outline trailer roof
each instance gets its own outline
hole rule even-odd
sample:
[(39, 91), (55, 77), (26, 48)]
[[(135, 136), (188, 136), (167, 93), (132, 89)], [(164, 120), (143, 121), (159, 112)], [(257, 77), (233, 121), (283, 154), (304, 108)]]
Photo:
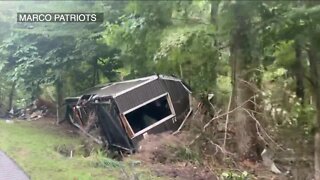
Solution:
[[(129, 80), (111, 83), (98, 85), (92, 88), (88, 89), (83, 93), (81, 94), (94, 94), (98, 96), (105, 96), (107, 95), (115, 97), (134, 89), (143, 85), (159, 78), (161, 79), (168, 80), (176, 81), (180, 81), (187, 91), (191, 93), (190, 89), (186, 86), (184, 85), (180, 79), (171, 76), (159, 75), (151, 75), (153, 76), (148, 76), (146, 77)], [(69, 97), (65, 99), (69, 99), (73, 97)]]

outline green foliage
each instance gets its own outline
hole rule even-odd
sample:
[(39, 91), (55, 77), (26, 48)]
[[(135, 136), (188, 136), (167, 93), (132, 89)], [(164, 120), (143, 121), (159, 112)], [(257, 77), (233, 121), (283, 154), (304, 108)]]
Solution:
[(204, 91), (202, 90), (212, 91), (216, 86), (216, 73), (214, 73), (219, 66), (218, 60), (220, 59), (218, 50), (214, 45), (214, 39), (211, 34), (215, 30), (213, 26), (201, 26), (187, 27), (177, 27), (171, 28), (165, 31), (158, 51), (154, 58), (158, 71), (166, 74), (171, 73), (175, 74), (185, 79), (195, 90)]
[(281, 77), (285, 77), (285, 76), (287, 72), (287, 70), (283, 68), (273, 68), (271, 67), (268, 71), (264, 72), (263, 77), (264, 80), (266, 81), (270, 81), (281, 78)]
[[(80, 23), (63, 25), (58, 23), (34, 23), (36, 24), (21, 23), (13, 28), (5, 26), (0, 28), (3, 32), (7, 32), (7, 36), (1, 44), (0, 51), (0, 73), (5, 76), (8, 80), (16, 83), (21, 94), (17, 94), (17, 96), (23, 95), (16, 98), (19, 103), (26, 100), (22, 100), (29, 96), (25, 93), (31, 94), (30, 98), (35, 98), (42, 94), (42, 85), (47, 85), (55, 86), (60, 83), (61, 92), (66, 95), (74, 95), (86, 89), (99, 83), (109, 81), (114, 81), (119, 79), (119, 73), (117, 73), (117, 69), (123, 66), (117, 58), (118, 51), (98, 42), (99, 33), (103, 30), (99, 24), (90, 24)], [(4, 14), (3, 23), (10, 23), (11, 15), (19, 11), (43, 11), (44, 9), (48, 12), (66, 9), (66, 11), (79, 10), (87, 11), (88, 7), (97, 11), (102, 10), (101, 2), (50, 2), (44, 3), (26, 2), (34, 5), (27, 7), (25, 3), (15, 2), (4, 5), (8, 8), (8, 13)], [(102, 63), (98, 64), (98, 59), (108, 59)], [(26, 91), (20, 90), (25, 89)]]
[(197, 164), (199, 164), (200, 160), (199, 154), (198, 154), (193, 150), (187, 147), (179, 147), (175, 148), (174, 152), (176, 159), (176, 161), (183, 161), (181, 162), (186, 161), (191, 162)]
[(104, 151), (102, 150), (98, 150), (95, 156), (97, 162), (95, 164), (96, 167), (111, 168), (123, 168), (124, 166), (121, 162), (108, 158)]
[(294, 64), (296, 59), (295, 58), (295, 52), (294, 45), (294, 41), (290, 41), (286, 42), (282, 41), (276, 46), (276, 49), (274, 53), (275, 61), (275, 65), (279, 67), (292, 67)]

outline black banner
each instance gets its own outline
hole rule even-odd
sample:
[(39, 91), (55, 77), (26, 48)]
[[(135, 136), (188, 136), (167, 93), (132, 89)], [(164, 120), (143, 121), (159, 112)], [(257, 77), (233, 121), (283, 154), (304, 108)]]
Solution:
[(17, 13), (17, 22), (103, 22), (103, 13)]

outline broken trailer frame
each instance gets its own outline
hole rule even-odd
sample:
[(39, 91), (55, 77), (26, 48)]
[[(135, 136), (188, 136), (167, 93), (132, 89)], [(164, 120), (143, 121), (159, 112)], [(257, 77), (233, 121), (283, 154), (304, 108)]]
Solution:
[(184, 119), (191, 111), (191, 89), (179, 79), (171, 76), (159, 75), (153, 75), (153, 76), (107, 84), (95, 87), (78, 97), (70, 97), (65, 99), (66, 109), (66, 118), (85, 133), (93, 138), (99, 143), (105, 142), (109, 148), (119, 150), (126, 151), (131, 153), (137, 150), (138, 142), (148, 134), (160, 133), (166, 131), (174, 130), (178, 129)]

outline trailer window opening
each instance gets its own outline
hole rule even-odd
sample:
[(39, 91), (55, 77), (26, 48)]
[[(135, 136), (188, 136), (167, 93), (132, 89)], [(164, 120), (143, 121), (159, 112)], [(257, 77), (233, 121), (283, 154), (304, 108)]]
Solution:
[(173, 115), (173, 113), (170, 108), (168, 101), (167, 96), (163, 96), (158, 99), (147, 104), (125, 115), (127, 120), (128, 120), (129, 124), (134, 132), (135, 133), (136, 133), (157, 122), (171, 115)]

